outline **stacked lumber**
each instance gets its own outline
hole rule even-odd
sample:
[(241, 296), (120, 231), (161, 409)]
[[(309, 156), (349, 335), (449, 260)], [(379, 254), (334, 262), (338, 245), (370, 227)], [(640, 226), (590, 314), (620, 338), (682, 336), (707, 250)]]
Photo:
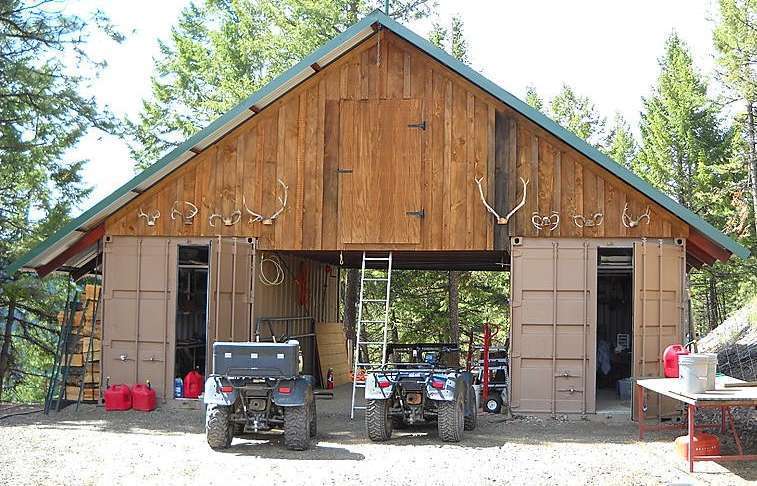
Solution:
[[(70, 400), (77, 400), (79, 394), (81, 381), (84, 380), (84, 387), (82, 393), (82, 401), (99, 401), (101, 378), (100, 372), (101, 348), (101, 312), (97, 304), (100, 289), (99, 285), (87, 284), (81, 294), (81, 298), (74, 315), (71, 332), (68, 343), (69, 354), (68, 359), (69, 368), (66, 382), (66, 398)], [(59, 325), (64, 325), (64, 312), (58, 314)]]
[(346, 335), (342, 323), (316, 323), (316, 334), (318, 353), (322, 375), (322, 382), (326, 383), (327, 375), (329, 368), (333, 369), (335, 386), (351, 382), (350, 373), (350, 365), (348, 356)]

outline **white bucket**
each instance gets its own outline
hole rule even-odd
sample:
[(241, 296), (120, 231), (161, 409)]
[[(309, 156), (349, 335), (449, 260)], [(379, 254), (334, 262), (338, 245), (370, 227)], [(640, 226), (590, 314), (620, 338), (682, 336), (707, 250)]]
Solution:
[(702, 354), (690, 354), (688, 355), (679, 355), (679, 381), (682, 391), (695, 394), (707, 391), (708, 371), (710, 358)]
[(707, 383), (706, 390), (708, 391), (715, 390), (715, 380), (718, 358), (716, 353), (703, 353), (703, 355), (707, 357), (708, 368), (707, 369)]

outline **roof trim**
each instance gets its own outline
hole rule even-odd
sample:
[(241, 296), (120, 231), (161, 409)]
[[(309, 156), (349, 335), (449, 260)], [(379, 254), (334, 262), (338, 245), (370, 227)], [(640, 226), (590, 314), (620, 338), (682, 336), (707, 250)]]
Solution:
[(7, 267), (6, 271), (10, 274), (31, 264), (41, 265), (48, 262), (58, 254), (57, 250), (71, 240), (74, 232), (80, 228), (88, 228), (112, 209), (123, 206), (136, 195), (134, 191), (142, 186), (146, 188), (193, 156), (192, 149), (206, 147), (255, 114), (253, 107), (261, 109), (314, 73), (313, 64), (324, 66), (373, 32), (372, 24), (379, 23), (504, 103), (627, 183), (678, 217), (714, 242), (741, 258), (750, 256), (747, 249), (668, 196), (546, 116), (482, 75), (379, 10), (374, 11), (335, 37), (203, 129), (59, 230)]

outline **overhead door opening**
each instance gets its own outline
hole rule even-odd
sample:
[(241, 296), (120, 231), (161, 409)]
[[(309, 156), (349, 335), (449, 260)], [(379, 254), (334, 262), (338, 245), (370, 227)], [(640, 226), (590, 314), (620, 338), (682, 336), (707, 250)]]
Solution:
[(596, 406), (598, 413), (611, 411), (630, 412), (631, 400), (633, 313), (633, 248), (598, 248), (597, 280), (596, 385)]
[(208, 297), (208, 278), (209, 248), (206, 244), (202, 246), (178, 246), (178, 261), (175, 340), (174, 377), (184, 380), (189, 372), (195, 370), (204, 376), (206, 357)]

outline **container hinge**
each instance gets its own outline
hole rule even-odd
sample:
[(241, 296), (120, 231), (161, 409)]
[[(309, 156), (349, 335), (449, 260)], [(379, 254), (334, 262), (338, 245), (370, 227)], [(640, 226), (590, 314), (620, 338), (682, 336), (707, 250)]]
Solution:
[(425, 216), (425, 212), (424, 208), (416, 211), (409, 211), (405, 213), (406, 215), (420, 218), (424, 218)]
[(338, 168), (337, 167), (336, 172), (341, 174), (344, 173), (353, 173), (353, 169), (343, 168)]
[(418, 128), (425, 131), (427, 129), (427, 125), (425, 120), (419, 123), (409, 124), (408, 123), (408, 128)]

